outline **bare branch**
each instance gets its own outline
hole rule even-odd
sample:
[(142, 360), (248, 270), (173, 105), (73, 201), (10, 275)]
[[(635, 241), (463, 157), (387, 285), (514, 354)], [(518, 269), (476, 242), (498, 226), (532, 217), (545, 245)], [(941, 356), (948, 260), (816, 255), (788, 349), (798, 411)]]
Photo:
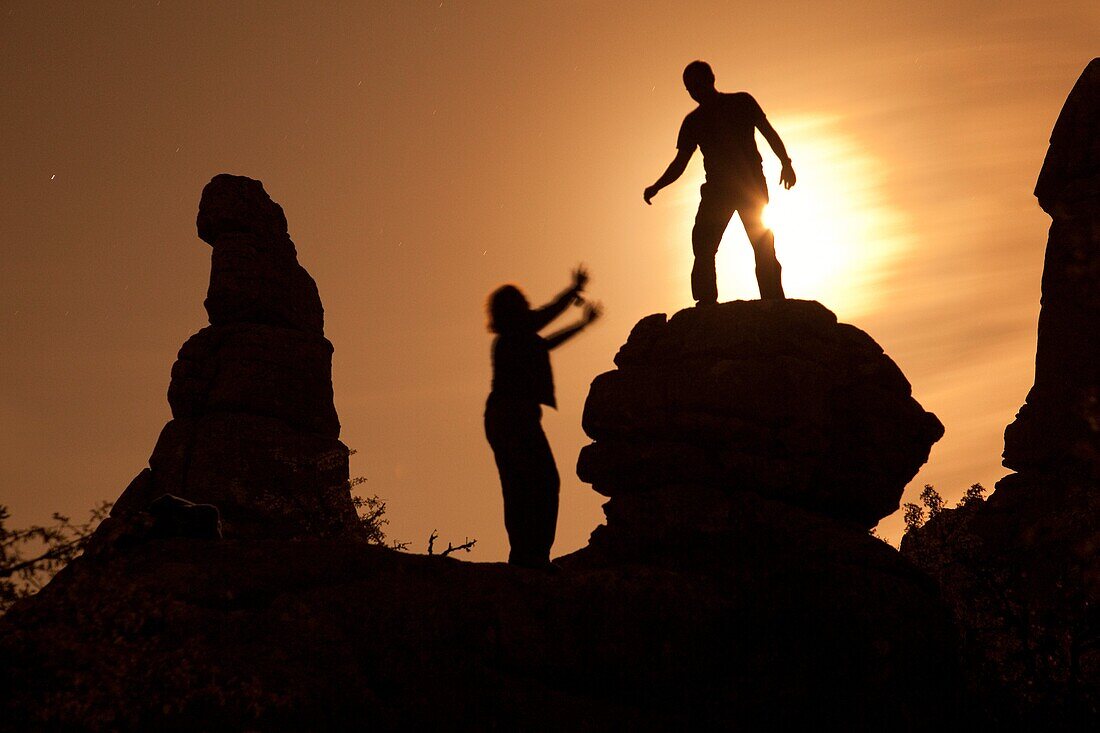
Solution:
[(476, 539), (471, 540), (467, 537), (462, 545), (452, 546), (450, 542), (448, 542), (448, 548), (441, 553), (441, 557), (445, 557), (453, 552), (462, 550), (468, 553), (476, 543)]

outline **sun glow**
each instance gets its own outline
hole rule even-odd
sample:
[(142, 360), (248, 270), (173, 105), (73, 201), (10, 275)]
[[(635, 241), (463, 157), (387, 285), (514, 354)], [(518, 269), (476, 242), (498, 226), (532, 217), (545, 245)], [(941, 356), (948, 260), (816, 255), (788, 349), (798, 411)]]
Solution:
[[(838, 120), (818, 117), (778, 118), (772, 119), (793, 160), (798, 179), (794, 188), (785, 191), (779, 184), (780, 166), (764, 140), (758, 138), (771, 200), (764, 213), (765, 223), (774, 230), (777, 254), (783, 268), (783, 281), (787, 297), (818, 300), (845, 318), (856, 317), (874, 307), (879, 283), (891, 270), (898, 256), (911, 246), (902, 214), (888, 204), (883, 188), (881, 166), (850, 137), (837, 130)], [(753, 254), (736, 214), (726, 231), (717, 259), (720, 300), (758, 297)], [(682, 237), (689, 236), (699, 195), (691, 190), (692, 197), (682, 199), (686, 221), (681, 219)], [(690, 269), (690, 250), (686, 255)]]

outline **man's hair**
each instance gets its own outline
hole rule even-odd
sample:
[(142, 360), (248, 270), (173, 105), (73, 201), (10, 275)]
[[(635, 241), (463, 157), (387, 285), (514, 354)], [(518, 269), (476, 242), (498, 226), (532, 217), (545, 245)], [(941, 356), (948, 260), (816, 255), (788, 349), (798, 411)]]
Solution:
[(706, 62), (700, 60), (696, 60), (688, 64), (683, 71), (683, 79), (685, 84), (689, 84), (692, 82), (698, 82), (713, 85), (715, 81), (714, 73), (710, 65)]
[(488, 327), (490, 331), (498, 334), (522, 331), (529, 323), (530, 307), (526, 298), (516, 286), (509, 284), (498, 288), (488, 297), (487, 308), (489, 319)]

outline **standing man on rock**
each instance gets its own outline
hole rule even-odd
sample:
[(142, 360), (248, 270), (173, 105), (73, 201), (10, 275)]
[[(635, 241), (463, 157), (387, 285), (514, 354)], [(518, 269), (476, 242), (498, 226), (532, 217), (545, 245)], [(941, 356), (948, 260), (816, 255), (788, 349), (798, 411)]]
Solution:
[(716, 90), (714, 73), (707, 62), (694, 61), (684, 69), (683, 80), (688, 93), (700, 105), (685, 117), (678, 135), (676, 156), (658, 180), (643, 191), (647, 205), (659, 191), (681, 177), (697, 146), (703, 152), (706, 181), (700, 189), (701, 199), (692, 234), (692, 244), (695, 259), (691, 275), (692, 294), (698, 305), (717, 303), (715, 256), (725, 230), (734, 212), (738, 212), (755, 254), (757, 279), (762, 299), (784, 299), (780, 267), (775, 254), (773, 233), (762, 223), (762, 211), (768, 200), (768, 191), (762, 168), (762, 159), (756, 145), (754, 131), (758, 128), (782, 164), (780, 184), (789, 189), (796, 183), (796, 176), (782, 141), (753, 97), (745, 92), (723, 93)]

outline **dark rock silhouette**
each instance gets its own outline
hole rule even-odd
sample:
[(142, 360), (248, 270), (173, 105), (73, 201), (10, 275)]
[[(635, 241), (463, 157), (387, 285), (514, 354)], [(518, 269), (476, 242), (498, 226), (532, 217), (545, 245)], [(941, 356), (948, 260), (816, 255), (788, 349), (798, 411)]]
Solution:
[(896, 365), (865, 332), (843, 323), (820, 304), (808, 301), (737, 301), (706, 308), (686, 309), (667, 320), (662, 313), (641, 320), (614, 360), (619, 369), (596, 377), (585, 406), (583, 426), (595, 441), (581, 452), (577, 473), (599, 492), (614, 499), (647, 488), (682, 484), (757, 492), (869, 527), (897, 509), (904, 487), (927, 459), (931, 445), (943, 435), (943, 425), (912, 398), (910, 385)]
[[(681, 455), (734, 455), (737, 472), (706, 473), (685, 460), (661, 462), (661, 481), (618, 478), (603, 461), (622, 454), (585, 452), (602, 487), (611, 493), (607, 526), (597, 530), (589, 547), (562, 559), (560, 573), (397, 553), (368, 545), (353, 534), (323, 538), (303, 528), (340, 525), (328, 497), (336, 469), (280, 477), (271, 456), (322, 455), (335, 441), (323, 399), (296, 386), (277, 355), (320, 343), (302, 330), (246, 321), (213, 325), (185, 349), (172, 387), (173, 420), (143, 481), (166, 483), (188, 461), (185, 499), (207, 498), (233, 516), (222, 541), (211, 541), (209, 512), (169, 496), (149, 506), (131, 486), (113, 535), (62, 571), (42, 592), (0, 618), (0, 730), (406, 730), (447, 729), (556, 730), (871, 729), (926, 730), (944, 727), (955, 713), (956, 655), (950, 618), (930, 582), (863, 527), (896, 503), (900, 486), (923, 460), (942, 427), (909, 397), (907, 381), (870, 338), (815, 303), (730, 303), (700, 312), (642, 320), (617, 358), (620, 370), (595, 381), (585, 418), (600, 447), (612, 435), (641, 456), (660, 456), (674, 437)], [(278, 489), (296, 511), (280, 509), (286, 533), (272, 539), (269, 493)], [(249, 354), (268, 349), (275, 355), (271, 369), (249, 369)], [(253, 182), (241, 183), (240, 206), (264, 202)], [(656, 388), (665, 375), (677, 375), (677, 400)], [(230, 207), (216, 219), (243, 226)], [(699, 409), (703, 399), (716, 400), (711, 414)]]
[(1093, 59), (1073, 89), (1056, 124), (1035, 192), (1040, 204), (1052, 217), (1043, 275), (1035, 383), (1015, 421), (1005, 431), (1004, 465), (1018, 472), (1000, 480), (989, 500), (946, 510), (902, 540), (902, 553), (937, 580), (962, 632), (964, 669), (969, 695), (978, 702), (984, 724), (1003, 730), (1095, 730), (1100, 724), (1100, 458), (1100, 330), (1100, 163), (1100, 59)]
[(1042, 306), (1039, 317), (1035, 383), (1015, 421), (1005, 431), (1004, 466), (1022, 473), (1039, 470), (1045, 474), (1082, 473), (1100, 480), (1100, 338), (1095, 337), (1100, 318), (1100, 245), (1100, 59), (1092, 60), (1073, 88), (1053, 129), (1048, 152), (1034, 192), (1042, 207), (1052, 217), (1042, 279)]
[(173, 537), (187, 537), (199, 539), (222, 539), (220, 513), (216, 506), (205, 504), (196, 504), (172, 495), (166, 494), (153, 501), (147, 509), (153, 520), (148, 537), (164, 538)]
[(270, 199), (258, 180), (224, 174), (214, 177), (202, 192), (197, 221), (199, 236), (213, 247), (210, 286), (205, 303), (212, 325), (196, 333), (181, 347), (167, 392), (174, 419), (163, 428), (147, 469), (138, 475), (114, 505), (112, 520), (123, 520), (145, 510), (155, 498), (169, 493), (195, 503), (215, 505), (220, 511), (227, 536), (284, 537), (349, 531), (357, 525), (348, 487), (348, 450), (338, 439), (340, 427), (334, 404), (331, 377), (332, 346), (323, 335), (323, 310), (314, 281), (298, 262), (282, 208)]
[(788, 505), (743, 493), (726, 533), (697, 548), (696, 562), (574, 563), (561, 573), (402, 554), (349, 541), (317, 539), (148, 542), (131, 551), (79, 559), (37, 596), (0, 620), (0, 729), (137, 730), (710, 730), (878, 729), (886, 719), (895, 730), (937, 730), (953, 711), (954, 666), (949, 621), (928, 582), (884, 544), (852, 528)]

